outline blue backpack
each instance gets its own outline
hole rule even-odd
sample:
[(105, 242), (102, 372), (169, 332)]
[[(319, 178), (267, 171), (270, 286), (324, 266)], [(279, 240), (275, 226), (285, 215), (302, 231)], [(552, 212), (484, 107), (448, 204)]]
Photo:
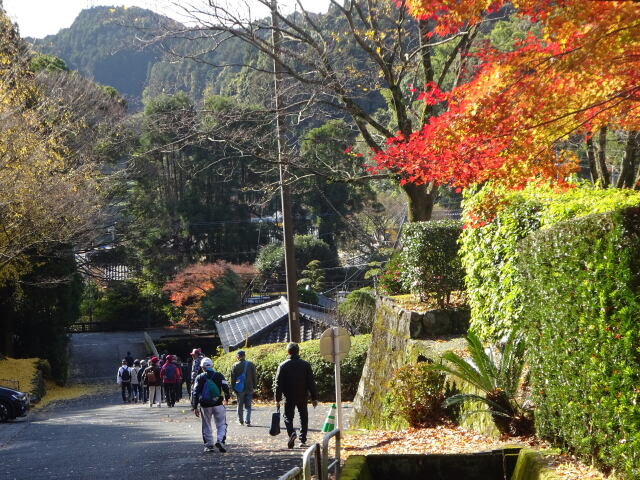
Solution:
[(209, 375), (205, 374), (205, 383), (203, 387), (202, 391), (200, 395), (199, 402), (205, 406), (214, 404), (220, 400), (222, 396), (222, 393), (219, 386), (217, 384)]
[(165, 368), (165, 372), (164, 377), (165, 381), (169, 382), (170, 383), (176, 380), (176, 371), (177, 367), (173, 364), (169, 363)]
[(247, 371), (248, 362), (245, 360), (244, 370), (243, 370), (242, 374), (239, 375), (235, 382), (234, 389), (236, 392), (241, 393), (245, 390), (246, 371)]

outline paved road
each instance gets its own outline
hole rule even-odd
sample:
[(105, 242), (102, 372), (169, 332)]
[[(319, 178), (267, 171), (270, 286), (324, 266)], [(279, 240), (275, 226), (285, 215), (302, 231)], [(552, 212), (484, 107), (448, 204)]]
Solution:
[[(147, 405), (121, 403), (115, 384), (113, 391), (65, 403), (31, 415), (30, 420), (0, 425), (0, 479), (108, 479), (125, 480), (190, 478), (188, 479), (276, 479), (295, 465), (301, 465), (302, 448), (287, 449), (285, 433), (273, 438), (268, 435), (272, 406), (260, 406), (255, 409), (252, 427), (236, 426), (234, 406), (228, 408), (228, 452), (224, 454), (218, 452), (204, 454), (198, 419), (194, 417), (184, 400), (173, 408), (151, 408)], [(310, 441), (322, 441), (321, 427), (329, 405), (321, 405), (316, 409), (310, 408)]]
[(94, 382), (115, 379), (117, 370), (121, 364), (121, 360), (126, 356), (127, 351), (131, 351), (133, 358), (145, 358), (145, 353), (143, 332), (80, 333), (71, 335), (69, 346), (70, 356), (70, 382)]

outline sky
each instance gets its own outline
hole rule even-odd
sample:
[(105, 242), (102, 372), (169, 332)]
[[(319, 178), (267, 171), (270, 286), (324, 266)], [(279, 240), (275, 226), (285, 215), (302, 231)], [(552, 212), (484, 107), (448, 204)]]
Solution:
[[(172, 17), (181, 20), (180, 16), (168, 6), (168, 0), (116, 0), (111, 2), (107, 0), (0, 0), (12, 21), (19, 23), (20, 36), (39, 38), (56, 33), (61, 29), (69, 27), (81, 10), (95, 6), (136, 6), (149, 9)], [(326, 12), (330, 0), (302, 0), (302, 4), (311, 11), (318, 12)], [(263, 16), (269, 12), (257, 8), (255, 0), (225, 0), (230, 4), (237, 4), (239, 9), (243, 4), (250, 4), (252, 9), (252, 16)], [(286, 3), (293, 4), (293, 0), (280, 0), (280, 4), (286, 9)], [(184, 4), (190, 3), (203, 5), (198, 0), (180, 1)]]

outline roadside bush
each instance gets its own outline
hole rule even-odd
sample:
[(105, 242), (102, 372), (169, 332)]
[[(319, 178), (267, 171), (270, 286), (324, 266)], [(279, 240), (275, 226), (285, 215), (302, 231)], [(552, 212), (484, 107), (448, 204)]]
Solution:
[[(287, 358), (286, 343), (277, 343), (245, 348), (247, 359), (256, 365), (256, 396), (263, 399), (273, 400), (274, 394), (273, 385), (278, 365)], [(351, 400), (355, 395), (366, 357), (370, 336), (365, 335), (351, 337), (351, 347), (349, 355), (340, 363), (341, 367), (342, 396), (344, 400)], [(321, 357), (319, 350), (319, 339), (300, 343), (300, 357), (309, 362), (315, 377), (317, 389), (321, 400), (330, 400), (334, 398), (334, 364), (326, 361)], [(229, 352), (215, 359), (215, 368), (229, 378), (232, 366), (237, 360), (235, 352)]]
[(540, 185), (534, 185), (519, 191), (507, 191), (488, 184), (476, 193), (466, 193), (464, 207), (467, 220), (473, 219), (472, 228), (465, 228), (461, 237), (460, 255), (466, 274), (465, 281), (468, 301), (471, 308), (471, 327), (482, 339), (494, 342), (506, 335), (512, 326), (522, 318), (522, 297), (531, 288), (520, 281), (516, 266), (519, 242), (538, 229), (548, 227), (564, 220), (640, 204), (640, 192), (624, 189), (601, 189), (580, 185), (562, 193)]
[(640, 479), (640, 404), (639, 400), (640, 370), (640, 326), (640, 208), (636, 207), (567, 221), (535, 233), (523, 241), (518, 251), (517, 269), (521, 277), (520, 282), (529, 286), (522, 298), (522, 325), (525, 329), (531, 360), (531, 384), (536, 408), (536, 427), (539, 435), (595, 461), (605, 470), (614, 469), (626, 479)]
[(459, 249), (458, 239), (462, 231), (462, 222), (450, 220), (438, 220), (440, 221), (414, 222), (406, 226), (403, 241), (403, 248), (401, 258), (402, 266), (401, 277), (403, 285), (413, 293), (424, 300), (429, 297), (436, 299), (440, 307), (444, 307), (449, 298), (452, 291), (464, 289), (464, 272), (458, 253)]
[(385, 416), (392, 418), (397, 415), (407, 422), (410, 427), (418, 428), (433, 427), (444, 422), (446, 418), (446, 411), (443, 405), (446, 395), (446, 375), (433, 369), (431, 365), (425, 362), (406, 365), (395, 370), (388, 384), (388, 392), (384, 401), (385, 407)]

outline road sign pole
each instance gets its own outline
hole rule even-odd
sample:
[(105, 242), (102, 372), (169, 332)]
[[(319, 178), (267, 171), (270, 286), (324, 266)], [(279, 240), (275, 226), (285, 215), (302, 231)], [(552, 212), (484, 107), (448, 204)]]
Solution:
[(337, 426), (340, 431), (344, 430), (343, 429), (343, 425), (342, 414), (343, 413), (341, 401), (341, 387), (340, 364), (339, 354), (338, 335), (338, 330), (337, 326), (332, 328), (333, 351), (335, 367), (335, 386), (336, 398), (337, 420)]

